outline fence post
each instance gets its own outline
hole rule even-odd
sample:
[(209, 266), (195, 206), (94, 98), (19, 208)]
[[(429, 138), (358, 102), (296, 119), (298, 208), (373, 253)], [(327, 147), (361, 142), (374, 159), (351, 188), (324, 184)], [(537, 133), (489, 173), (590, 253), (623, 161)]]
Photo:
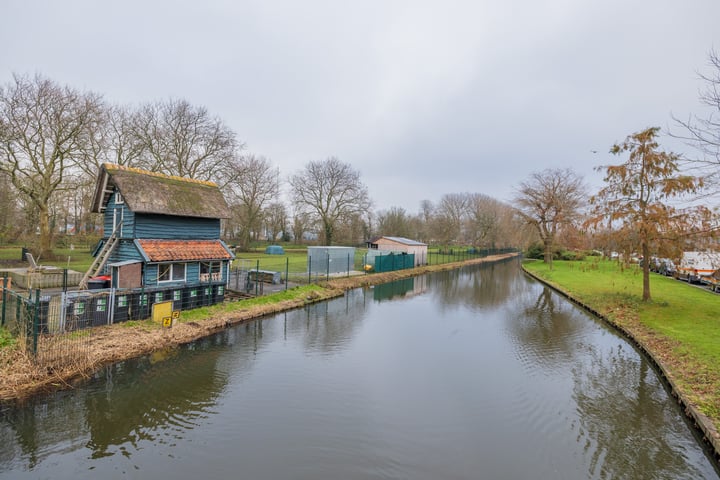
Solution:
[(6, 316), (7, 294), (7, 272), (3, 272), (3, 279), (2, 302), (2, 310), (0, 320), (0, 327), (5, 325)]
[(33, 322), (33, 344), (32, 351), (35, 356), (37, 354), (37, 350), (39, 330), (40, 314), (39, 316), (40, 308), (40, 289), (36, 289), (36, 295), (34, 307)]
[(348, 252), (347, 259), (347, 277), (351, 276), (350, 275), (350, 255)]
[(289, 268), (289, 257), (286, 257), (286, 261), (285, 280), (285, 289), (287, 292), (288, 288), (288, 284)]
[(330, 268), (330, 257), (329, 250), (326, 254), (326, 281), (329, 280)]
[(258, 285), (260, 276), (259, 273), (259, 265), (260, 261), (261, 260), (257, 259), (256, 264), (256, 269), (255, 288), (255, 296), (258, 296), (258, 290), (259, 286)]
[(112, 287), (109, 294), (108, 303), (109, 303), (108, 308), (108, 317), (107, 324), (111, 326), (114, 322), (115, 310), (116, 304), (115, 300), (116, 296), (116, 291), (115, 287)]

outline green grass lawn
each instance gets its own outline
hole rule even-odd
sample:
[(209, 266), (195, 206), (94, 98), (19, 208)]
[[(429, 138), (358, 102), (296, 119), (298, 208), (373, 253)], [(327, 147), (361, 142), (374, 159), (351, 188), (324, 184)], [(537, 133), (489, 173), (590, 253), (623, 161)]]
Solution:
[[(92, 263), (93, 259), (90, 249), (85, 247), (77, 247), (72, 249), (68, 248), (55, 248), (53, 252), (55, 258), (51, 259), (35, 258), (40, 265), (53, 266), (83, 272), (87, 271)], [(21, 261), (22, 250), (22, 246), (5, 246), (0, 248), (0, 261)], [(29, 265), (26, 261), (24, 265)]]
[(701, 388), (712, 393), (711, 402), (702, 404), (703, 411), (717, 421), (720, 417), (720, 295), (674, 279), (651, 273), (650, 277), (652, 301), (642, 303), (642, 273), (637, 265), (623, 266), (613, 261), (593, 259), (580, 262), (554, 261), (552, 271), (543, 263), (539, 261), (524, 263), (525, 268), (559, 287), (579, 300), (612, 319), (622, 312), (636, 313), (640, 323), (654, 332), (670, 340), (675, 346), (672, 353), (673, 357), (689, 364), (701, 365), (708, 375), (708, 384)]

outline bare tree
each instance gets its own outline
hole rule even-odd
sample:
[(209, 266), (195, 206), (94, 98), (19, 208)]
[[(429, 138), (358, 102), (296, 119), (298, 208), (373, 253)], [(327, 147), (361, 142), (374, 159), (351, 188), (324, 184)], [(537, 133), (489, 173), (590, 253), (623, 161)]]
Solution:
[(521, 183), (517, 190), (514, 202), (520, 214), (528, 224), (534, 227), (544, 245), (544, 260), (551, 268), (553, 254), (552, 249), (559, 230), (562, 226), (571, 224), (577, 220), (579, 212), (585, 203), (586, 189), (583, 179), (570, 169), (546, 169), (540, 172), (532, 173), (527, 181)]
[(264, 222), (269, 241), (276, 241), (279, 236), (285, 237), (287, 229), (287, 218), (288, 218), (286, 206), (281, 202), (273, 202), (267, 206), (264, 212)]
[(705, 178), (707, 183), (711, 183), (716, 186), (715, 190), (720, 190), (720, 140), (720, 56), (715, 50), (711, 50), (708, 55), (708, 61), (711, 72), (706, 74), (700, 73), (700, 77), (705, 83), (705, 89), (700, 94), (700, 102), (711, 109), (707, 117), (692, 116), (686, 121), (675, 118), (676, 123), (683, 127), (686, 134), (673, 136), (685, 139), (699, 150), (702, 157), (693, 161), (694, 165), (700, 169)]
[(326, 245), (332, 245), (335, 229), (340, 221), (349, 220), (353, 214), (363, 214), (365, 210), (369, 209), (371, 204), (366, 186), (360, 181), (360, 173), (347, 164), (340, 161), (333, 156), (323, 161), (313, 161), (306, 165), (304, 170), (292, 176), (289, 181), (291, 188), (292, 197), (296, 207), (311, 212), (322, 225), (323, 233), (323, 240)]
[(468, 196), (468, 212), (465, 229), (466, 241), (476, 247), (495, 247), (498, 242), (509, 245), (506, 239), (502, 239), (503, 218), (511, 218), (509, 206), (485, 194), (475, 193)]
[(21, 214), (17, 197), (18, 192), (15, 189), (10, 180), (10, 176), (5, 172), (0, 171), (0, 205), (3, 205), (0, 209), (0, 242), (14, 241), (18, 236), (22, 229), (20, 220)]
[(185, 100), (170, 100), (146, 105), (134, 115), (133, 130), (134, 139), (130, 144), (133, 149), (142, 147), (142, 159), (145, 168), (167, 174), (203, 180), (212, 180), (223, 186), (223, 175), (228, 173), (228, 163), (235, 159), (242, 146), (236, 139), (236, 134), (217, 117), (211, 116), (205, 107), (195, 107)]
[(262, 215), (264, 207), (270, 202), (276, 199), (279, 193), (279, 171), (268, 159), (250, 154), (232, 162), (233, 167), (225, 189), (235, 215), (236, 225), (239, 234), (240, 248), (246, 250), (254, 236), (256, 237), (262, 226)]
[(303, 242), (305, 234), (308, 230), (311, 222), (309, 213), (302, 211), (298, 211), (296, 210), (293, 216), (292, 226), (291, 228), (292, 230), (293, 240), (295, 244), (300, 244)]
[(401, 207), (392, 207), (389, 209), (378, 213), (377, 220), (377, 233), (381, 235), (387, 235), (403, 237), (412, 237), (411, 231), (412, 229), (411, 223), (411, 219), (406, 210)]
[(0, 90), (0, 171), (6, 172), (14, 186), (28, 198), (37, 213), (39, 232), (38, 256), (49, 256), (52, 251), (52, 235), (50, 216), (53, 197), (63, 185), (69, 169), (93, 154), (92, 144), (87, 136), (93, 125), (102, 123), (102, 101), (99, 95), (92, 93), (82, 93), (68, 87), (63, 87), (39, 75), (31, 78), (14, 74), (13, 81)]
[(462, 242), (463, 228), (463, 224), (468, 215), (469, 199), (469, 194), (465, 193), (455, 193), (451, 194), (444, 194), (435, 210), (433, 226), (433, 236), (441, 243), (447, 245)]

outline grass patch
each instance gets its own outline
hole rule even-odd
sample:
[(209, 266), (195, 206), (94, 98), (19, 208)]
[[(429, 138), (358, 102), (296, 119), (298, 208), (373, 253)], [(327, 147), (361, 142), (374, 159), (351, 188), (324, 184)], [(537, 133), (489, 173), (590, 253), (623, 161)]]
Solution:
[(624, 266), (613, 261), (594, 259), (588, 261), (574, 262), (554, 261), (552, 271), (543, 262), (528, 262), (524, 264), (526, 269), (545, 279), (565, 292), (633, 332), (642, 330), (650, 332), (650, 351), (670, 369), (677, 384), (699, 408), (717, 424), (720, 419), (720, 314), (720, 295), (670, 278), (651, 273), (650, 278), (651, 302), (642, 302), (642, 274), (638, 265)]
[(199, 321), (220, 313), (230, 313), (247, 309), (254, 307), (279, 303), (285, 301), (291, 301), (301, 299), (307, 299), (308, 296), (313, 297), (317, 295), (317, 292), (322, 290), (322, 287), (312, 284), (297, 287), (268, 295), (241, 300), (233, 302), (225, 302), (210, 306), (193, 309), (182, 313), (180, 320), (182, 322)]
[(16, 345), (16, 340), (5, 327), (0, 327), (0, 349), (5, 348), (10, 348)]

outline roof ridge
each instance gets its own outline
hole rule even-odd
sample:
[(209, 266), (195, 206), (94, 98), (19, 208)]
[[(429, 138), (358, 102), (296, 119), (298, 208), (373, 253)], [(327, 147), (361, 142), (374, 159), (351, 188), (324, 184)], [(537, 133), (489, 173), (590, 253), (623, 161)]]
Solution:
[(182, 177), (173, 175), (169, 175), (133, 167), (110, 163), (104, 163), (103, 165), (107, 171), (113, 170), (120, 171), (124, 171), (162, 178), (170, 179), (184, 182), (193, 183), (214, 187), (218, 186), (215, 182), (204, 180), (195, 179), (188, 177)]

